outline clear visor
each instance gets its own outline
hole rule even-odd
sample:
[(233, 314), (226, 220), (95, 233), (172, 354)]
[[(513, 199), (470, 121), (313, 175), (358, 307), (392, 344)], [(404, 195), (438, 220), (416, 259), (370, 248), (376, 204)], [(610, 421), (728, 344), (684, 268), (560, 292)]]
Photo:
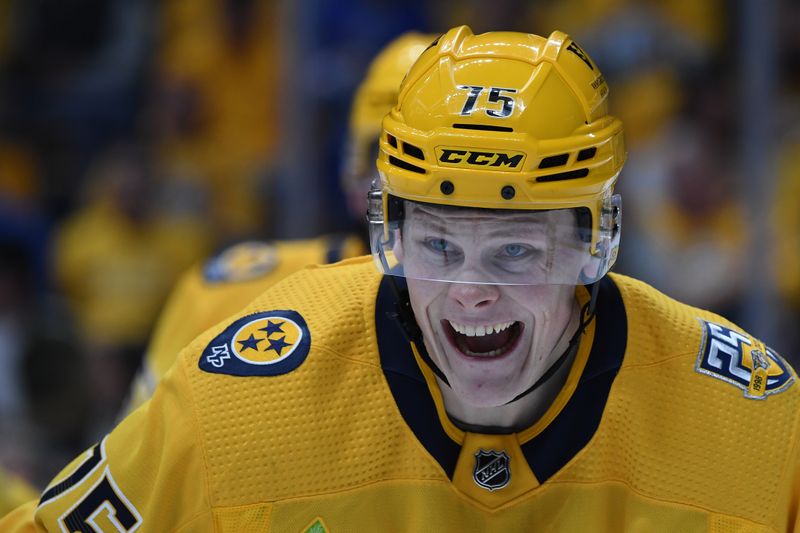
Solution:
[(481, 284), (526, 285), (575, 285), (592, 283), (606, 274), (615, 257), (619, 231), (609, 232), (602, 231), (595, 254), (591, 254), (591, 220), (580, 216), (578, 209), (560, 209), (541, 211), (464, 208), (433, 205), (398, 199), (402, 206), (387, 227), (373, 219), (370, 225), (371, 248), (379, 269), (387, 274), (423, 280)]

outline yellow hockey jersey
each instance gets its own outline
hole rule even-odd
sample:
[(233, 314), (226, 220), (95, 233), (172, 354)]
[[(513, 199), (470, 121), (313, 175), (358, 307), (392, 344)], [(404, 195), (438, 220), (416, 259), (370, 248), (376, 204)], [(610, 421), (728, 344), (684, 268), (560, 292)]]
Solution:
[[(531, 531), (596, 532), (779, 532), (799, 530), (798, 423), (800, 416), (800, 393), (794, 372), (774, 351), (718, 316), (675, 302), (639, 281), (613, 274), (599, 282), (596, 318), (586, 329), (562, 390), (539, 421), (517, 434), (478, 434), (460, 430), (448, 418), (422, 347), (409, 343), (394, 316), (396, 294), (365, 257), (336, 264), (305, 269), (277, 284), (236, 315), (199, 336), (182, 353), (152, 397), (91, 450), (70, 463), (36, 501), (6, 517), (1, 531), (36, 531), (247, 532), (432, 531), (441, 532)], [(586, 302), (586, 289), (577, 288), (578, 299)]]
[(133, 381), (124, 414), (128, 414), (150, 397), (156, 385), (175, 360), (179, 351), (203, 331), (242, 308), (258, 295), (288, 275), (308, 265), (334, 262), (366, 253), (363, 242), (357, 236), (330, 235), (311, 239), (268, 242), (251, 241), (233, 245), (203, 264), (197, 265), (184, 274), (173, 291), (156, 326), (141, 369)]

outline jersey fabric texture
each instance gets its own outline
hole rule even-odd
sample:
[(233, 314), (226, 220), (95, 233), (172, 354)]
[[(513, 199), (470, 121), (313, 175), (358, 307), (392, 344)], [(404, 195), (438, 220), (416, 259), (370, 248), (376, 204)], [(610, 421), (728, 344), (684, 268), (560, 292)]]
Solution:
[(157, 324), (140, 371), (134, 379), (124, 413), (128, 414), (151, 396), (156, 385), (177, 357), (178, 352), (198, 335), (221, 320), (238, 311), (267, 289), (285, 277), (308, 265), (330, 263), (364, 254), (367, 250), (359, 237), (345, 235), (330, 235), (312, 239), (268, 242), (246, 242), (233, 245), (202, 265), (197, 265), (184, 274), (171, 295)]
[[(477, 434), (458, 429), (446, 416), (433, 373), (425, 362), (424, 348), (408, 342), (394, 317), (395, 293), (367, 258), (355, 258), (336, 265), (309, 267), (274, 286), (237, 315), (205, 332), (185, 348), (151, 399), (98, 444), (65, 468), (36, 503), (20, 508), (0, 523), (1, 531), (27, 530), (31, 523), (50, 531), (91, 531), (88, 523), (100, 530), (264, 532), (409, 531), (778, 532), (798, 530), (798, 426), (800, 395), (794, 371), (768, 348), (718, 316), (673, 301), (643, 283), (614, 274), (599, 281), (596, 317), (585, 331), (563, 389), (540, 420), (517, 434)], [(575, 292), (582, 304), (589, 298), (581, 286)]]

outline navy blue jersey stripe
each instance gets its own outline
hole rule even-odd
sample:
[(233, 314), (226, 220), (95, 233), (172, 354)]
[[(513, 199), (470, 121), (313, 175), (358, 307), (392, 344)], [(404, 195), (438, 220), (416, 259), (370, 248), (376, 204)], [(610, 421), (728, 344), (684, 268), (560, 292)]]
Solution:
[(91, 472), (102, 460), (102, 456), (101, 443), (97, 443), (92, 449), (91, 456), (84, 461), (72, 474), (62, 481), (53, 486), (42, 494), (39, 504), (40, 505), (58, 496), (79, 482)]
[[(375, 322), (382, 369), (396, 403), (405, 421), (425, 448), (439, 463), (448, 476), (452, 479), (461, 446), (449, 438), (440, 423), (433, 398), (413, 355), (410, 342), (395, 316), (396, 295), (390, 284), (388, 277), (384, 276), (377, 295)], [(424, 346), (420, 342), (417, 349), (424, 350)], [(402, 283), (402, 278), (396, 278), (396, 282)]]
[(612, 384), (622, 363), (627, 341), (627, 321), (624, 303), (617, 287), (608, 276), (600, 281), (596, 305), (594, 342), (585, 367), (575, 391), (559, 415), (536, 437), (522, 446), (523, 453), (540, 483), (544, 482), (558, 471), (588, 443), (598, 428)]

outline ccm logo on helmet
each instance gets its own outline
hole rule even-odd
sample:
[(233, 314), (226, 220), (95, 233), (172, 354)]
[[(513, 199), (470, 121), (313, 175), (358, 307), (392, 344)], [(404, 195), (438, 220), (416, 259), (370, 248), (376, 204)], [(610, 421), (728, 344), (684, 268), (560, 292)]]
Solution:
[(507, 152), (485, 151), (470, 150), (458, 148), (436, 148), (438, 161), (442, 164), (446, 165), (462, 167), (493, 167), (497, 170), (519, 171), (525, 159), (525, 154), (520, 152)]

